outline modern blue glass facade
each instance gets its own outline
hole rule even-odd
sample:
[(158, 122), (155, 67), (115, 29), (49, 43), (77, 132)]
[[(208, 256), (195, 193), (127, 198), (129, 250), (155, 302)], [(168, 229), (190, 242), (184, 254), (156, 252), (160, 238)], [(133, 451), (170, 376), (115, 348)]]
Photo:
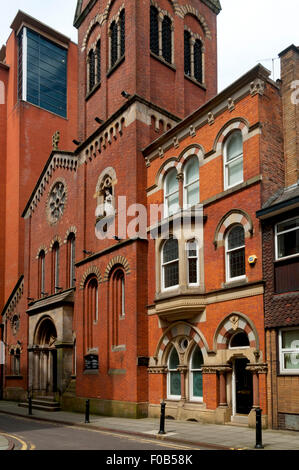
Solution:
[(27, 28), (23, 28), (19, 40), (19, 97), (26, 101), (59, 115), (63, 117), (67, 117), (67, 50), (52, 42), (35, 32)]

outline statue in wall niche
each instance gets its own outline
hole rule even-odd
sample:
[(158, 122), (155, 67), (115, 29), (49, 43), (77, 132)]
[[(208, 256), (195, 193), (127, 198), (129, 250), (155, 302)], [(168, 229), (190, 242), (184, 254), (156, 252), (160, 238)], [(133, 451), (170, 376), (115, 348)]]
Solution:
[(114, 199), (112, 193), (112, 186), (111, 188), (107, 188), (105, 189), (104, 200), (104, 215), (106, 216), (113, 215), (114, 213), (114, 206), (113, 201)]
[(109, 216), (113, 216), (115, 211), (114, 208), (114, 204), (113, 187), (112, 180), (110, 176), (106, 176), (101, 183), (100, 188), (98, 195), (99, 199), (98, 200), (97, 217), (101, 218)]

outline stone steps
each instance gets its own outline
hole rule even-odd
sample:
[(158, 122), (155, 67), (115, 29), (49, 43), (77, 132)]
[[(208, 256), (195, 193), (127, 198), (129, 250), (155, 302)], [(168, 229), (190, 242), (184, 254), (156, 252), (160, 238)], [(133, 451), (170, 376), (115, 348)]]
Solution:
[[(50, 396), (45, 396), (41, 397), (36, 397), (32, 399), (32, 409), (55, 412), (56, 411), (60, 411), (60, 406), (59, 402), (56, 401), (54, 397)], [(29, 406), (28, 400), (25, 402), (19, 403), (18, 406), (28, 408)]]

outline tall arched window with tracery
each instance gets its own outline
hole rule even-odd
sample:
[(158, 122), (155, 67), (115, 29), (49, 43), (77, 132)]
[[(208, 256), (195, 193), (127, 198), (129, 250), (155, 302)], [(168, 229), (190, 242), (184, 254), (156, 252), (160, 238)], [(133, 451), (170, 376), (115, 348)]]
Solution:
[(122, 268), (119, 267), (113, 272), (111, 277), (112, 285), (112, 344), (114, 347), (119, 345), (120, 341), (119, 332), (119, 321), (125, 317), (125, 274)]
[(60, 291), (59, 282), (60, 261), (60, 249), (59, 242), (56, 241), (53, 246), (52, 249), (52, 289), (52, 293), (56, 293)]
[(67, 239), (67, 284), (69, 288), (71, 288), (75, 286), (75, 252), (76, 240), (75, 235), (74, 233), (70, 233)]
[(38, 298), (40, 298), (45, 295), (45, 251), (41, 250), (38, 257)]
[(110, 32), (109, 30), (110, 38), (110, 67), (112, 68), (125, 54), (125, 44), (126, 40), (125, 33), (125, 9), (123, 9), (115, 20), (113, 20), (110, 26)]
[(171, 19), (167, 16), (165, 15), (163, 20), (162, 23), (162, 55), (165, 60), (170, 63), (172, 63), (172, 24)]
[(197, 345), (191, 354), (189, 371), (190, 382), (189, 380), (190, 388), (190, 401), (196, 401), (203, 402), (203, 381), (202, 374), (203, 356), (200, 349)]
[(194, 77), (199, 83), (203, 83), (203, 53), (201, 40), (197, 39), (194, 44)]
[(92, 48), (89, 52), (88, 57), (88, 64), (89, 70), (88, 68), (89, 78), (89, 91), (93, 90), (93, 89), (95, 85), (95, 54)]
[(150, 49), (154, 54), (159, 55), (159, 21), (158, 17), (159, 13), (156, 7), (152, 6), (150, 8)]
[(100, 83), (101, 81), (101, 40), (99, 39), (96, 46), (96, 65), (97, 63), (96, 72), (96, 77), (97, 83)]
[(84, 321), (83, 325), (84, 335), (84, 352), (86, 353), (93, 348), (93, 325), (97, 323), (99, 318), (99, 311), (98, 309), (99, 301), (98, 280), (93, 274), (85, 283), (84, 302), (84, 310), (83, 315)]
[(184, 71), (186, 75), (191, 76), (191, 35), (189, 31), (185, 30), (184, 33)]
[(199, 165), (198, 158), (195, 156), (189, 159), (184, 167), (184, 206), (189, 207), (193, 206), (199, 203)]
[(181, 375), (178, 369), (179, 363), (179, 358), (178, 353), (174, 345), (170, 352), (167, 365), (168, 365), (167, 382), (167, 399), (179, 400), (181, 397)]
[(177, 177), (177, 172), (175, 168), (169, 170), (165, 177), (164, 188), (164, 212), (165, 218), (173, 214), (178, 211), (179, 207), (179, 185)]

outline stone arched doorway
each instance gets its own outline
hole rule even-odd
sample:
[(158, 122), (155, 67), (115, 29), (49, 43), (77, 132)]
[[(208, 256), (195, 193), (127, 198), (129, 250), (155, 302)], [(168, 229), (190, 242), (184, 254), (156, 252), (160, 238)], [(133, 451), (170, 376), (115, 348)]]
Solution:
[(53, 395), (57, 390), (57, 351), (55, 345), (57, 338), (57, 333), (56, 328), (51, 318), (47, 317), (42, 319), (37, 326), (35, 335), (33, 353), (33, 364), (32, 385), (33, 393), (40, 395)]

